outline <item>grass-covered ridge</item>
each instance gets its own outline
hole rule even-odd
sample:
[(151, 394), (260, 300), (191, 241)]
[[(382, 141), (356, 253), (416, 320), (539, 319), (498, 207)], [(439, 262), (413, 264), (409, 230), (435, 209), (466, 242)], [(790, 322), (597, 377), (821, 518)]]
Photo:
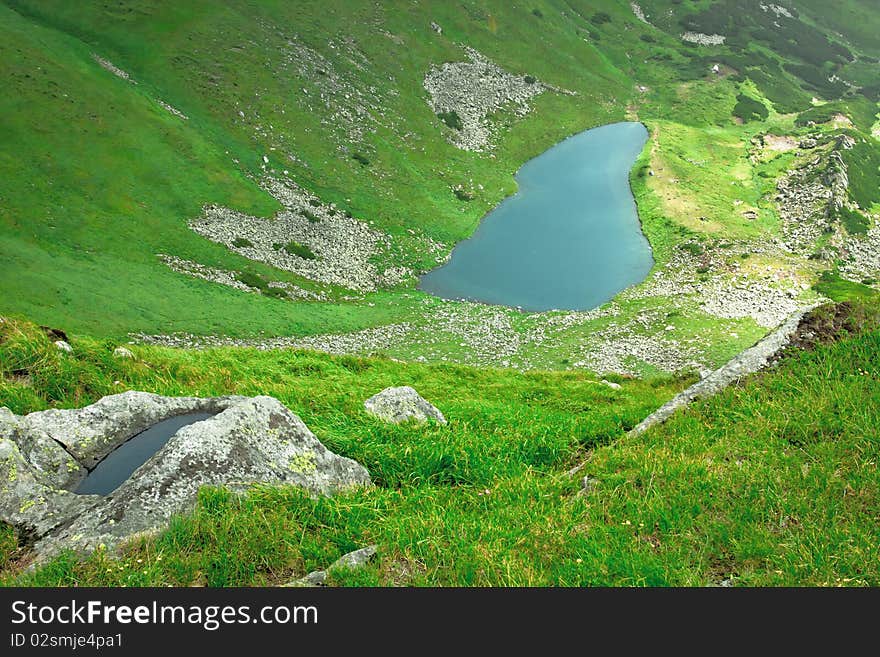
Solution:
[[(271, 394), (299, 413), (324, 444), (367, 465), (378, 486), (333, 498), (312, 500), (296, 489), (261, 487), (242, 499), (220, 490), (203, 490), (196, 513), (176, 520), (161, 536), (135, 544), (118, 560), (98, 554), (83, 562), (64, 556), (30, 574), (19, 571), (28, 560), (7, 529), (2, 532), (3, 582), (33, 585), (236, 585), (281, 583), (326, 565), (345, 552), (373, 542), (380, 546), (379, 561), (356, 573), (338, 573), (331, 583), (345, 585), (668, 585), (879, 585), (877, 526), (880, 486), (877, 470), (879, 405), (865, 402), (880, 397), (880, 335), (874, 323), (812, 352), (796, 352), (778, 366), (682, 413), (640, 437), (622, 437), (623, 432), (688, 382), (667, 379), (625, 380), (617, 391), (582, 373), (525, 373), (320, 355), (308, 352), (219, 349), (202, 352), (136, 347), (134, 360), (113, 359), (114, 342), (73, 338), (73, 355), (61, 354), (38, 328), (23, 321), (0, 324), (0, 403), (19, 413), (55, 406), (82, 406), (111, 391), (134, 388), (166, 394)], [(384, 425), (362, 412), (362, 400), (386, 385), (412, 384), (445, 412), (450, 425)], [(579, 494), (584, 476), (591, 482), (587, 494)], [(575, 477), (565, 473), (576, 464), (584, 464)]]

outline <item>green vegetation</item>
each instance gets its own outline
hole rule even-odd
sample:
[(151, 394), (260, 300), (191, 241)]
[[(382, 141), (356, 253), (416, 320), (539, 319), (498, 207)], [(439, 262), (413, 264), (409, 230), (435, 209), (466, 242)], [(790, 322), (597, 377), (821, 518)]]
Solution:
[(286, 252), (291, 255), (306, 259), (314, 259), (317, 257), (314, 253), (308, 246), (292, 240), (283, 245), (281, 248)]
[(880, 202), (880, 148), (876, 141), (870, 142), (860, 139), (851, 149), (842, 151), (843, 158), (847, 165), (847, 170), (849, 181), (849, 195), (863, 210), (868, 210), (875, 204)]
[(463, 124), (459, 115), (454, 111), (441, 112), (437, 115), (443, 122), (448, 127), (452, 129), (459, 130), (463, 129)]
[[(623, 388), (615, 391), (583, 373), (530, 373), (330, 356), (304, 352), (221, 349), (196, 352), (136, 346), (134, 361), (112, 358), (113, 342), (72, 337), (73, 355), (62, 355), (42, 332), (22, 321), (0, 324), (0, 401), (17, 413), (89, 403), (104, 394), (131, 388), (166, 394), (271, 394), (296, 411), (329, 448), (365, 463), (377, 487), (317, 500), (296, 489), (258, 487), (242, 498), (216, 489), (203, 489), (196, 513), (178, 518), (158, 538), (137, 540), (118, 561), (99, 553), (82, 562), (65, 555), (31, 573), (18, 571), (11, 529), (0, 529), (0, 563), (5, 564), (3, 583), (33, 585), (241, 585), (281, 583), (323, 567), (347, 551), (375, 542), (380, 546), (380, 560), (358, 572), (338, 572), (330, 582), (339, 585), (713, 585), (879, 585), (876, 520), (880, 491), (876, 462), (880, 454), (874, 430), (880, 420), (880, 406), (864, 403), (880, 394), (880, 385), (867, 364), (880, 362), (880, 334), (876, 327), (876, 306), (854, 307), (852, 330), (822, 336), (830, 343), (810, 352), (794, 352), (774, 369), (705, 400), (642, 436), (623, 438), (621, 434), (688, 381), (615, 379)], [(444, 410), (450, 425), (386, 425), (363, 413), (362, 400), (383, 387), (408, 382)], [(12, 371), (29, 372), (29, 386), (11, 376)], [(584, 476), (591, 482), (587, 494), (578, 493)], [(575, 477), (565, 473), (578, 463), (583, 464)]]
[(764, 104), (744, 94), (740, 93), (736, 98), (737, 101), (731, 113), (745, 121), (749, 121), (756, 120), (760, 121), (765, 119), (769, 116), (769, 112)]
[(235, 248), (241, 248), (252, 247), (253, 243), (249, 240), (245, 238), (239, 238), (234, 239), (232, 243)]
[[(179, 331), (240, 337), (342, 333), (408, 322), (424, 326), (432, 302), (409, 282), (391, 290), (361, 296), (256, 262), (195, 234), (187, 226), (209, 203), (268, 218), (280, 208), (256, 183), (267, 175), (293, 180), (325, 207), (333, 204), (387, 235), (391, 246), (372, 258), (380, 271), (401, 265), (420, 272), (437, 264), (426, 239), (449, 248), (471, 234), (487, 211), (516, 190), (512, 175), (523, 163), (569, 135), (596, 125), (638, 117), (652, 130), (652, 143), (638, 167), (660, 173), (639, 183), (639, 211), (660, 268), (677, 243), (697, 236), (762, 239), (779, 233), (772, 209), (762, 200), (778, 171), (752, 166), (743, 147), (756, 132), (791, 131), (791, 121), (756, 105), (743, 126), (729, 120), (739, 93), (779, 113), (807, 110), (814, 91), (782, 64), (810, 65), (866, 87), (871, 85), (875, 16), (847, 0), (839, 11), (858, 21), (824, 42), (815, 35), (830, 11), (813, 3), (799, 11), (803, 25), (785, 25), (785, 35), (813, 47), (821, 61), (769, 43), (768, 23), (759, 3), (716, 3), (731, 43), (716, 48), (681, 42), (683, 24), (709, 13), (707, 3), (642, 2), (656, 29), (638, 22), (627, 3), (573, 2), (564, 10), (545, 1), (519, 7), (495, 0), (480, 7), (465, 2), (435, 7), (333, 0), (328, 4), (230, 1), (221, 7), (199, 0), (180, 5), (123, 0), (117, 3), (7, 0), (0, 4), (0, 65), (9, 90), (0, 101), (0, 199), (0, 283), (3, 312), (18, 312), (45, 324), (102, 336)], [(430, 68), (465, 59), (464, 43), (530, 84), (547, 83), (524, 118), (507, 108), (492, 117), (494, 148), (483, 153), (462, 151), (447, 141), (457, 115), (434, 116), (421, 87)], [(172, 271), (156, 254), (168, 254), (227, 271), (244, 271), (327, 295), (329, 302), (292, 301), (284, 305)], [(706, 349), (721, 356), (737, 349), (729, 334), (752, 335), (755, 326), (727, 326), (688, 309), (689, 322), (723, 341)], [(862, 140), (875, 122), (876, 106), (863, 95), (849, 90), (840, 100)], [(592, 321), (566, 330), (557, 343), (574, 349), (602, 326)], [(415, 26), (443, 24), (444, 35), (415, 39)], [(102, 67), (92, 55), (111, 61), (138, 83), (133, 85)], [(759, 220), (743, 222), (736, 202), (758, 208)], [(462, 355), (461, 340), (451, 338), (438, 358)], [(570, 352), (539, 358), (540, 364), (578, 361)], [(621, 300), (621, 322), (638, 314), (638, 304)], [(349, 36), (345, 50), (326, 45), (343, 31)], [(449, 188), (466, 180), (468, 202)], [(168, 111), (159, 101), (185, 112), (186, 121)], [(861, 187), (870, 195), (869, 170)], [(525, 326), (512, 310), (510, 324)]]
[(870, 227), (870, 223), (867, 217), (860, 213), (844, 207), (839, 210), (839, 217), (848, 233), (853, 234), (865, 234)]
[(844, 302), (862, 302), (880, 297), (880, 292), (864, 284), (851, 281), (841, 278), (837, 272), (825, 271), (820, 276), (814, 287), (819, 293), (835, 301)]
[(270, 287), (267, 280), (260, 275), (251, 271), (242, 271), (236, 273), (235, 278), (240, 282), (254, 289), (259, 290), (261, 294), (272, 297), (282, 299), (289, 299), (286, 293), (283, 289), (276, 287)]

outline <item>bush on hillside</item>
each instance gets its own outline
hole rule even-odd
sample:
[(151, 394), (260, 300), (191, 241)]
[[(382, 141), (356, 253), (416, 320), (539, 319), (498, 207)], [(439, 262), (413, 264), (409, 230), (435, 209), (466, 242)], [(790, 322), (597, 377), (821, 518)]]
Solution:
[(311, 260), (316, 259), (316, 256), (308, 246), (292, 240), (282, 246), (282, 249), (289, 254), (305, 259)]
[(447, 127), (457, 130), (462, 130), (463, 124), (459, 115), (453, 110), (445, 112), (441, 112), (436, 115), (440, 118)]
[(741, 93), (737, 95), (737, 101), (731, 113), (746, 122), (753, 120), (764, 120), (769, 116), (769, 112), (764, 104)]

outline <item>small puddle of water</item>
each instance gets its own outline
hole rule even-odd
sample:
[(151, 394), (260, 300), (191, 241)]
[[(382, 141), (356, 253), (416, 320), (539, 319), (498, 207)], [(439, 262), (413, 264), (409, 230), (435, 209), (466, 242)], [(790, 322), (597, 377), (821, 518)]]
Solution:
[(211, 418), (215, 413), (195, 412), (169, 418), (161, 421), (129, 439), (101, 460), (82, 482), (74, 492), (78, 494), (87, 494), (106, 495), (112, 492), (128, 479), (135, 470), (166, 444), (171, 437), (180, 429), (193, 423)]

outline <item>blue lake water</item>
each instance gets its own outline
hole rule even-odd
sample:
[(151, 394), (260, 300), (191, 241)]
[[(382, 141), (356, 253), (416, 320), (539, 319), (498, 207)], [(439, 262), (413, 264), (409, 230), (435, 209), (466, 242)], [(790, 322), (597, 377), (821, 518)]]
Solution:
[(519, 190), (486, 216), (472, 236), (456, 246), (448, 263), (422, 276), (419, 289), (447, 299), (464, 299), (537, 311), (556, 309), (585, 310), (602, 304), (627, 287), (644, 280), (653, 264), (651, 249), (642, 231), (629, 185), (629, 172), (648, 138), (647, 130), (641, 123), (623, 122), (588, 130), (563, 141), (524, 165), (516, 175)]

